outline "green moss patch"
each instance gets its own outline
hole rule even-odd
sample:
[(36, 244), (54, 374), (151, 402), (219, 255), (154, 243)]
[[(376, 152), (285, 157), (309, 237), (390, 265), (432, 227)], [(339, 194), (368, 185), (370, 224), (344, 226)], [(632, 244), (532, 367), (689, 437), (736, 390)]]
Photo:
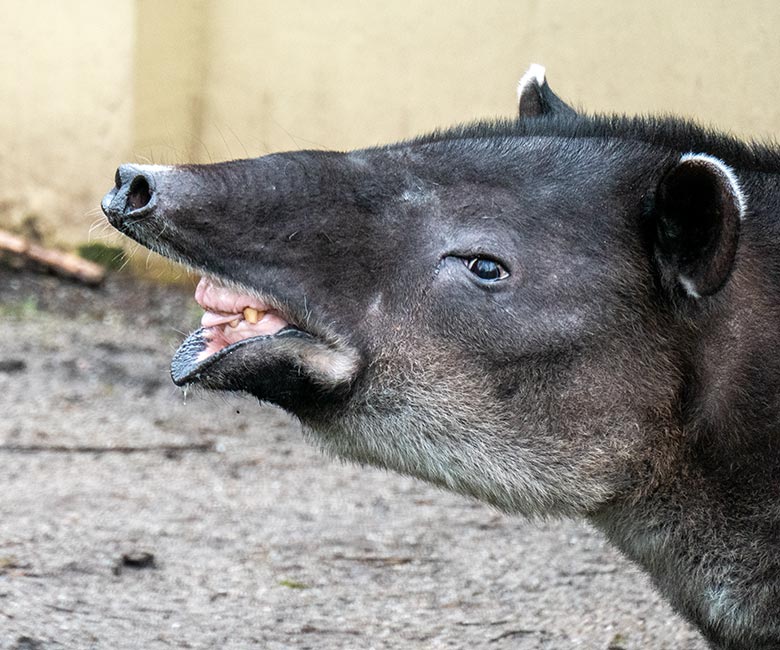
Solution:
[(77, 250), (79, 256), (89, 261), (91, 261), (111, 270), (118, 270), (124, 265), (126, 260), (125, 251), (120, 247), (107, 245), (93, 242), (79, 246)]

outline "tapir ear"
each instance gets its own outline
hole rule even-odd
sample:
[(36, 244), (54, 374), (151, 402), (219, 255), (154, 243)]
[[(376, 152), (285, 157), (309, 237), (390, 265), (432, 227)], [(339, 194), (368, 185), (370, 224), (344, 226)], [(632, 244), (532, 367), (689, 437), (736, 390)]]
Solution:
[(576, 112), (555, 94), (550, 88), (546, 80), (546, 72), (544, 67), (538, 64), (532, 64), (522, 77), (518, 84), (517, 92), (518, 100), (518, 109), (520, 118), (536, 117), (551, 114), (557, 114), (574, 116)]
[(724, 162), (710, 155), (689, 153), (682, 156), (678, 163), (661, 179), (655, 195), (653, 214), (655, 221), (655, 255), (664, 283), (669, 290), (681, 289), (690, 297), (696, 299), (713, 294), (725, 284), (733, 268), (740, 232), (740, 224), (746, 209), (746, 200), (735, 174)]

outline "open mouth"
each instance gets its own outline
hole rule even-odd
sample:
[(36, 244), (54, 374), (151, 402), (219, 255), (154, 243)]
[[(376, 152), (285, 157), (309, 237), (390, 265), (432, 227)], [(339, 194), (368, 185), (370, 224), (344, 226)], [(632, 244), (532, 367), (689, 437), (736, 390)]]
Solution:
[(349, 388), (361, 367), (361, 354), (343, 339), (307, 318), (305, 331), (285, 305), (270, 298), (264, 299), (239, 287), (233, 288), (209, 275), (200, 280), (195, 296), (196, 300), (204, 310), (200, 328), (188, 336), (175, 353), (171, 366), (171, 376), (175, 384), (182, 386), (195, 384), (212, 389), (249, 392), (264, 400), (273, 401), (282, 406), (300, 402), (305, 396), (312, 399), (317, 395), (341, 393)]
[(196, 289), (195, 300), (205, 311), (201, 319), (201, 328), (192, 333), (180, 346), (173, 359), (171, 369), (172, 378), (178, 386), (198, 382), (210, 368), (234, 352), (251, 343), (259, 343), (270, 339), (295, 338), (312, 338), (309, 334), (294, 326), (280, 310), (255, 296), (228, 287), (211, 277), (203, 276)]
[(196, 302), (205, 310), (201, 320), (202, 336), (206, 344), (198, 356), (198, 361), (202, 361), (243, 340), (264, 336), (272, 336), (292, 326), (280, 312), (264, 302), (249, 294), (237, 292), (204, 275), (198, 284), (195, 295)]

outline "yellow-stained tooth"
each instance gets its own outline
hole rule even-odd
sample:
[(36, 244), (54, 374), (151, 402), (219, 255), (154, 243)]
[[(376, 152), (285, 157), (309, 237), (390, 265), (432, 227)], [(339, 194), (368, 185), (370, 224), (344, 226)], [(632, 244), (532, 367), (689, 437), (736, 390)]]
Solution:
[(243, 310), (243, 315), (245, 320), (252, 324), (256, 324), (259, 320), (266, 312), (260, 312), (256, 309), (248, 307)]
[(237, 327), (240, 322), (240, 319), (235, 319), (231, 321), (230, 321), (229, 325), (234, 328)]

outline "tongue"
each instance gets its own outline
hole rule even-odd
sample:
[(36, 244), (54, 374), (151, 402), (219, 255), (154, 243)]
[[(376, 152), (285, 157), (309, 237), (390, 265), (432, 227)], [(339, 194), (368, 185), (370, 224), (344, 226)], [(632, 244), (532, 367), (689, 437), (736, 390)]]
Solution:
[[(274, 335), (290, 324), (267, 305), (250, 295), (234, 291), (206, 277), (202, 277), (198, 285), (195, 296), (196, 300), (205, 310), (201, 320), (201, 325), (205, 331), (206, 347), (199, 356), (203, 359), (225, 347), (241, 340), (253, 337)], [(250, 319), (246, 321), (245, 312)]]
[(213, 327), (230, 323), (230, 322), (243, 319), (243, 314), (239, 313), (235, 314), (222, 314), (210, 311), (206, 311), (201, 318), (201, 326), (205, 328)]
[(228, 317), (232, 320), (240, 319), (235, 327), (225, 324), (206, 326), (204, 337), (206, 341), (206, 346), (199, 356), (199, 360), (203, 360), (225, 347), (242, 340), (253, 337), (273, 335), (278, 333), (289, 325), (285, 320), (274, 314), (268, 313), (254, 325), (243, 319), (241, 314), (232, 315), (223, 317), (217, 314), (206, 313), (203, 318), (202, 323), (206, 322), (210, 316), (215, 316), (217, 320), (225, 321)]

